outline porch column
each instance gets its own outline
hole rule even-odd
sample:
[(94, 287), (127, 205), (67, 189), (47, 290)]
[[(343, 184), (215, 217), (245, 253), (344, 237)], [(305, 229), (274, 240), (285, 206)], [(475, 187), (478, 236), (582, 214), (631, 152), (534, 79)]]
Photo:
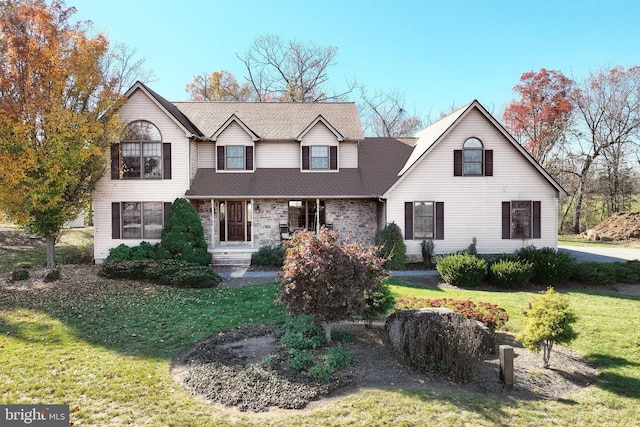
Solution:
[(211, 244), (210, 246), (212, 249), (216, 247), (215, 242), (216, 244), (215, 237), (215, 226), (216, 222), (215, 211), (215, 200), (211, 198)]
[(251, 226), (250, 230), (251, 236), (251, 246), (252, 250), (254, 248), (255, 240), (254, 226), (255, 222), (255, 203), (254, 199), (251, 199), (251, 208), (252, 213), (251, 218)]
[(320, 216), (319, 218), (320, 210), (320, 198), (316, 199), (316, 234), (319, 234), (320, 230)]

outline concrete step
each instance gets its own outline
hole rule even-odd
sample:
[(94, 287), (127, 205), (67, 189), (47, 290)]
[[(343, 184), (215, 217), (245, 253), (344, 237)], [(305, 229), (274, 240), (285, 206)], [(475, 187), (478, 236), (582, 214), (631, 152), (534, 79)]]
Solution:
[(251, 257), (255, 250), (249, 249), (215, 249), (212, 253), (212, 266), (239, 266), (248, 267), (251, 263)]

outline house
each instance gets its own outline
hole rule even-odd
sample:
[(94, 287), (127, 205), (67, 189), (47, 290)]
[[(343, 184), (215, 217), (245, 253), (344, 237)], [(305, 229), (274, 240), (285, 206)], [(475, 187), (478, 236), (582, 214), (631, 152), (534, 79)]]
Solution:
[(324, 226), (365, 245), (374, 244), (377, 233), (388, 223), (395, 222), (404, 232), (409, 257), (421, 259), (421, 241), (434, 240), (436, 254), (465, 249), (475, 236), (479, 253), (508, 253), (526, 245), (557, 247), (558, 198), (567, 193), (476, 100), (419, 132), (414, 138), (364, 138), (355, 103), (282, 103), (170, 102), (139, 81), (125, 94), (128, 100), (119, 116), (127, 126), (126, 135), (111, 149), (110, 172), (99, 181), (95, 193), (95, 226), (94, 255), (97, 263), (105, 259), (110, 249), (120, 244), (137, 245), (142, 241), (157, 242), (173, 200), (180, 196), (190, 200), (201, 218), (214, 263), (246, 263), (261, 246), (279, 244), (282, 239), (299, 229), (318, 230)]

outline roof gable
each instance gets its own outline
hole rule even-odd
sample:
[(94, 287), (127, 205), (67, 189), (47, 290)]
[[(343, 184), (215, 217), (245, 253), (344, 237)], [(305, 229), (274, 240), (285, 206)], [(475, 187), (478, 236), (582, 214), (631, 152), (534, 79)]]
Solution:
[(189, 118), (176, 108), (173, 104), (139, 81), (137, 81), (125, 94), (125, 98), (129, 98), (135, 91), (140, 90), (144, 93), (151, 99), (171, 118), (190, 136), (200, 139), (204, 139), (204, 134), (193, 124)]
[(394, 187), (413, 169), (418, 162), (423, 158), (449, 134), (453, 128), (459, 124), (472, 110), (476, 110), (480, 112), (496, 130), (498, 130), (511, 145), (516, 148), (521, 155), (561, 194), (566, 196), (568, 193), (560, 185), (515, 139), (476, 99), (470, 103), (464, 106), (438, 121), (427, 127), (416, 134), (417, 141), (412, 152), (404, 166), (398, 174), (399, 178)]
[(234, 114), (209, 138), (215, 142), (220, 135), (233, 123), (237, 124), (251, 137), (253, 142), (257, 142), (261, 138), (248, 127)]
[(346, 140), (364, 140), (364, 135), (355, 103), (287, 103), (283, 102), (259, 103), (227, 102), (177, 102), (173, 104), (186, 116), (206, 135), (213, 135), (233, 114), (258, 136), (261, 141), (276, 140), (285, 140), (294, 141), (309, 128), (310, 123), (314, 123), (321, 116), (325, 124), (329, 124), (333, 128), (332, 132), (340, 135)]
[(319, 116), (313, 121), (295, 138), (297, 141), (301, 141), (308, 132), (319, 122), (325, 125), (326, 128), (335, 135), (338, 141), (344, 141), (344, 137), (326, 120), (321, 115), (317, 115)]

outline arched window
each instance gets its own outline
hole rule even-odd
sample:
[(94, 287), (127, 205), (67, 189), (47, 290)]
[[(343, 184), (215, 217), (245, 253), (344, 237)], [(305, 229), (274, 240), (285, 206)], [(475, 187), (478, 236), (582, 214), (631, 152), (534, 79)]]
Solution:
[(138, 120), (128, 124), (127, 129), (127, 133), (121, 142), (120, 147), (121, 174), (122, 178), (137, 179), (161, 179), (163, 176), (163, 150), (162, 137), (157, 127), (148, 121)]
[(482, 143), (479, 139), (473, 137), (466, 140), (463, 145), (463, 175), (483, 175), (483, 155), (484, 147)]

